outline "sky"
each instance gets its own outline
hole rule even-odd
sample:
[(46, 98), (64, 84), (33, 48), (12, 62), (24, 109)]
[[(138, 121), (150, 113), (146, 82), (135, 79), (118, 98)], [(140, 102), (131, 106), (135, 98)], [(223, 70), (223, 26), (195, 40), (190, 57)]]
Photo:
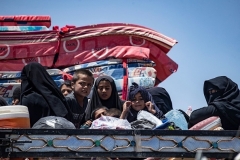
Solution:
[(179, 66), (178, 71), (170, 76), (163, 82), (159, 85), (168, 91), (171, 97), (174, 109), (178, 109), (187, 110), (188, 106), (192, 106), (193, 110), (203, 107), (207, 105), (203, 92), (203, 85), (204, 81), (219, 76), (227, 76), (239, 85), (240, 83), (240, 0), (170, 0), (166, 1), (162, 0), (86, 0), (70, 0), (66, 1), (60, 0), (43, 0), (39, 1), (29, 0), (20, 1), (12, 0), (0, 0), (0, 7), (1, 5), (0, 15), (50, 15), (52, 20), (52, 26), (57, 25), (61, 27), (69, 25), (81, 26), (104, 23), (128, 23), (135, 24), (147, 27), (157, 31), (169, 37), (176, 39), (179, 42), (169, 51), (168, 56), (176, 62)]

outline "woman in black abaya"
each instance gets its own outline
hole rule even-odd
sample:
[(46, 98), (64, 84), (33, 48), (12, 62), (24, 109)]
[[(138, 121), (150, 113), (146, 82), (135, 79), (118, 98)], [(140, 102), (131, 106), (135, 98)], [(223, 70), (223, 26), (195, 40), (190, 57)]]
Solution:
[(188, 127), (191, 128), (191, 127), (199, 122), (212, 116), (218, 116), (220, 117), (223, 129), (228, 130), (238, 130), (240, 125), (240, 94), (239, 89), (237, 84), (227, 77), (225, 76), (221, 76), (208, 80), (204, 82), (204, 92), (205, 98), (208, 104), (208, 106), (196, 110), (192, 112), (189, 122)]
[(154, 87), (147, 90), (147, 91), (151, 94), (154, 101), (156, 105), (159, 109), (160, 110), (165, 114), (169, 111), (173, 109), (172, 104), (172, 102), (170, 96), (166, 90), (164, 88), (160, 87)]
[(109, 76), (101, 76), (97, 78), (93, 87), (93, 93), (89, 103), (88, 104), (88, 105), (85, 112), (86, 114), (85, 119), (86, 121), (91, 119), (91, 114), (94, 109), (98, 107), (104, 106), (108, 108), (108, 109), (112, 108), (116, 108), (122, 111), (123, 102), (124, 101), (120, 100), (117, 90), (116, 85), (113, 79)]
[(68, 107), (64, 97), (55, 83), (44, 67), (41, 64), (37, 63), (30, 63), (23, 68), (21, 75), (21, 91), (20, 104), (28, 107), (29, 112), (30, 116), (30, 123), (32, 127), (36, 121), (37, 122), (40, 118), (48, 116), (55, 116), (64, 117), (68, 119), (71, 118), (70, 112), (68, 111)]

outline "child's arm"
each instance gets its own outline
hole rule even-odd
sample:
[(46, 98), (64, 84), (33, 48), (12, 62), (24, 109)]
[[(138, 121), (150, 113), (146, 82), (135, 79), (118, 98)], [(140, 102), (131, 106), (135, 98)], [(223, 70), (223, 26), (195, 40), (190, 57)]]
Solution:
[(92, 121), (90, 120), (87, 121), (79, 128), (83, 129), (87, 129), (91, 127)]
[(123, 105), (123, 110), (121, 114), (120, 119), (126, 119), (126, 117), (128, 113), (131, 106), (131, 101), (126, 101)]
[(153, 104), (149, 101), (145, 103), (146, 106), (149, 112), (153, 114), (153, 115), (156, 114), (156, 110), (154, 108)]
[(145, 103), (146, 107), (147, 107), (148, 111), (158, 118), (160, 118), (158, 119), (162, 118), (163, 114), (162, 111), (157, 108), (155, 108), (153, 104), (149, 101)]
[(92, 122), (93, 121), (89, 120), (85, 122), (86, 125), (91, 126)]

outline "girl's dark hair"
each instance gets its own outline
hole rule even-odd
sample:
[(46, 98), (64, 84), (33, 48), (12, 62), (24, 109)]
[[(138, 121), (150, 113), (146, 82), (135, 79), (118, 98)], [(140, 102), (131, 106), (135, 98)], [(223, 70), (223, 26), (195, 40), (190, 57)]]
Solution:
[(60, 91), (62, 89), (63, 85), (67, 85), (66, 86), (71, 88), (71, 81), (70, 80), (66, 80), (63, 82), (64, 83), (60, 85)]
[(101, 82), (102, 81), (106, 81), (110, 82), (107, 78), (103, 78), (99, 81)]

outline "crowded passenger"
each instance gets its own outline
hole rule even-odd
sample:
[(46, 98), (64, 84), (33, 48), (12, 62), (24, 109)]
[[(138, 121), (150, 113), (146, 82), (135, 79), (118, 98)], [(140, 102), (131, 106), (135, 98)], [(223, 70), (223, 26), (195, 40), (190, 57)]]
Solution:
[(207, 107), (203, 107), (193, 111), (190, 116), (190, 118), (188, 126), (190, 128), (194, 125), (203, 120), (213, 116), (219, 116), (221, 120), (222, 126), (223, 129), (228, 130), (238, 130), (240, 125), (240, 94), (239, 89), (237, 84), (227, 77), (225, 76), (220, 76), (209, 80), (205, 80), (203, 89), (205, 98), (208, 106)]
[(60, 89), (62, 93), (65, 97), (71, 93), (72, 92), (71, 81), (70, 80), (66, 80), (62, 83), (64, 84), (61, 84)]
[(82, 129), (86, 129), (90, 127), (92, 123), (92, 121), (93, 121), (99, 118), (104, 115), (104, 114), (108, 109), (108, 108), (104, 106), (101, 106), (96, 108), (92, 111), (91, 115), (91, 119), (86, 121), (81, 127)]
[(67, 102), (54, 81), (53, 81), (51, 77), (46, 70), (41, 64), (37, 63), (29, 63), (29, 64), (25, 66), (22, 70), (21, 75), (21, 88), (20, 105), (23, 105), (28, 107), (30, 118), (30, 123), (32, 127), (40, 118), (48, 116), (55, 116), (64, 117), (68, 119), (68, 120), (72, 117), (71, 113), (68, 108)]
[(85, 128), (85, 129), (90, 127), (92, 123), (92, 121), (93, 121), (102, 117), (103, 116), (107, 116), (111, 117), (120, 118), (121, 114), (121, 111), (120, 110), (116, 108), (112, 108), (108, 109), (107, 107), (103, 106), (99, 107), (96, 107), (98, 108), (94, 109), (91, 115), (91, 120), (86, 121), (84, 125), (81, 126), (81, 128)]
[(93, 110), (99, 106), (105, 106), (109, 109), (112, 108), (116, 108), (122, 111), (123, 101), (119, 98), (116, 86), (114, 80), (109, 76), (101, 76), (96, 79), (93, 89), (92, 97), (91, 98), (87, 108), (86, 109), (86, 118), (85, 116), (86, 121), (91, 119), (91, 114)]
[(87, 96), (88, 96), (90, 92), (94, 82), (94, 78), (92, 73), (88, 70), (84, 69), (80, 69), (76, 71), (75, 70), (71, 84), (73, 91), (72, 93), (66, 96), (66, 99), (69, 106), (72, 112), (73, 116), (73, 122), (77, 129), (78, 128), (85, 122), (85, 110), (88, 104), (88, 100)]
[(99, 118), (104, 115), (104, 114), (108, 109), (108, 108), (104, 106), (101, 106), (96, 108), (92, 111), (91, 116), (91, 120), (94, 120)]
[(172, 102), (170, 96), (166, 90), (164, 88), (160, 87), (154, 87), (146, 90), (151, 94), (154, 101), (156, 105), (159, 109), (160, 110), (165, 114), (171, 110), (173, 109), (172, 104)]
[(143, 87), (139, 86), (137, 83), (133, 83), (133, 84), (130, 88), (129, 94), (128, 97), (128, 101), (125, 102), (123, 106), (123, 110), (121, 116), (122, 119), (126, 118), (130, 123), (136, 120), (137, 120), (138, 111), (143, 110), (147, 111), (151, 113), (159, 119), (163, 117), (163, 112), (160, 110), (158, 108), (155, 104), (150, 93)]

